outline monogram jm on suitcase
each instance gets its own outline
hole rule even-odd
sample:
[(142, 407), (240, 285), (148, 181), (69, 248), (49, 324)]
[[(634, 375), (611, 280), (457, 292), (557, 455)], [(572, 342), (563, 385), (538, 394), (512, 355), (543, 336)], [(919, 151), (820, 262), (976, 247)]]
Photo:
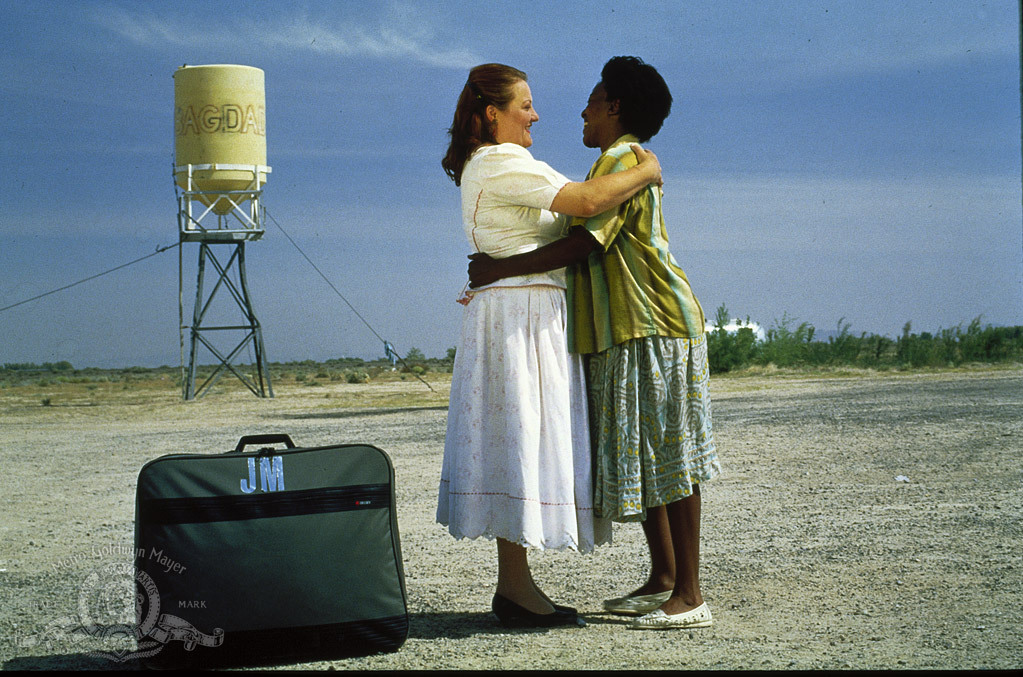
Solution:
[[(298, 449), (286, 434), (244, 436), (235, 450), (222, 454), (172, 454), (150, 461), (140, 470), (136, 496), (135, 573), (138, 655), (149, 667), (186, 667), (262, 665), (321, 660), (398, 650), (408, 635), (407, 599), (394, 500), (394, 472), (390, 459), (384, 451), (363, 443)], [(286, 444), (286, 449), (274, 449), (266, 444)]]

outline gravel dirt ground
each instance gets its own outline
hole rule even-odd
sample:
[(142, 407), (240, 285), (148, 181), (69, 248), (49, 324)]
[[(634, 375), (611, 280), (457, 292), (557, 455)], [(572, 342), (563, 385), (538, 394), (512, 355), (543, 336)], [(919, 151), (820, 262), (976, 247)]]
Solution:
[(275, 385), (276, 398), (262, 400), (225, 386), (198, 401), (185, 403), (172, 383), (150, 387), (65, 388), (48, 395), (27, 387), (0, 388), (0, 492), (0, 662), (4, 669), (137, 669), (133, 661), (114, 662), (109, 652), (126, 651), (124, 640), (101, 640), (66, 631), (75, 624), (132, 622), (129, 600), (95, 600), (97, 574), (131, 565), (135, 481), (142, 464), (165, 453), (229, 451), (243, 434), (286, 431), (301, 447), (364, 441), (386, 450), (395, 465), (397, 504), (410, 614), (409, 640), (395, 653), (283, 667), (314, 669), (1009, 669), (1023, 667), (1023, 370), (1018, 367), (929, 373), (725, 377), (712, 380), (715, 434), (724, 472), (703, 491), (702, 587), (716, 623), (705, 630), (656, 632), (628, 630), (625, 619), (603, 613), (600, 600), (628, 592), (645, 578), (647, 554), (639, 525), (615, 525), (614, 542), (588, 555), (566, 552), (530, 553), (534, 576), (550, 596), (578, 607), (589, 626), (536, 631), (502, 629), (488, 609), (496, 576), (495, 545), (485, 540), (455, 541), (433, 519), (445, 429), (447, 390), (445, 375), (428, 375), (437, 393), (414, 381), (309, 387)]

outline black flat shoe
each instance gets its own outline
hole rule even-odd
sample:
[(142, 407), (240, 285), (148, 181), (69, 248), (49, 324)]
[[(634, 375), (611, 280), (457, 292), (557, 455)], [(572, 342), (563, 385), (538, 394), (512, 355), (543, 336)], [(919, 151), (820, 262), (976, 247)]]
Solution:
[(556, 607), (555, 612), (550, 614), (539, 614), (532, 612), (500, 595), (495, 594), (492, 603), (492, 610), (504, 627), (527, 628), (538, 628), (562, 626), (577, 627), (585, 626), (585, 621), (578, 617), (577, 613), (569, 607)]

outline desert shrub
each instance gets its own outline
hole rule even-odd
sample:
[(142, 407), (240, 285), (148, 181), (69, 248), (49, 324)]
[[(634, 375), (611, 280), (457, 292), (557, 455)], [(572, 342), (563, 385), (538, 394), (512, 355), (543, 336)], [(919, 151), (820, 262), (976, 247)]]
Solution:
[(964, 362), (996, 362), (1023, 357), (1023, 327), (996, 327), (988, 326), (981, 329), (979, 316), (969, 324), (964, 334), (957, 326), (958, 333), (957, 338), (960, 359)]
[(1023, 359), (1023, 326), (1005, 327), (981, 326), (980, 317), (976, 317), (963, 331), (961, 324), (954, 327), (940, 330), (936, 336), (924, 331), (918, 336), (911, 333), (909, 322), (905, 327), (898, 348), (899, 360), (903, 365), (914, 366), (958, 365), (971, 362), (995, 363)]
[(780, 321), (776, 319), (774, 325), (766, 331), (766, 339), (760, 346), (754, 362), (761, 365), (773, 364), (779, 367), (786, 367), (807, 364), (812, 351), (818, 349), (809, 347), (815, 332), (814, 327), (807, 322), (803, 322), (793, 329), (794, 318), (790, 318), (786, 313)]
[(859, 355), (859, 359), (863, 364), (863, 366), (874, 367), (884, 367), (893, 365), (895, 356), (895, 349), (896, 343), (888, 337), (875, 335), (871, 335), (861, 339), (861, 350)]
[(829, 338), (828, 342), (829, 346), (829, 354), (827, 358), (829, 362), (836, 364), (852, 364), (856, 363), (860, 348), (862, 336), (858, 339), (849, 332), (850, 327), (849, 323), (843, 323), (844, 317), (839, 319), (838, 324), (838, 334)]
[(726, 331), (725, 327), (729, 322), (730, 318), (726, 307), (723, 303), (717, 310), (715, 320), (715, 329), (707, 334), (708, 363), (712, 372), (726, 372), (743, 368), (749, 366), (756, 353), (756, 338), (751, 327), (743, 327), (733, 333)]
[(906, 366), (916, 368), (932, 366), (940, 366), (945, 360), (945, 352), (939, 342), (934, 340), (934, 336), (928, 332), (923, 332), (918, 335), (911, 333), (911, 322), (907, 322), (904, 326), (902, 335), (898, 341), (897, 348), (897, 358), (901, 366)]
[(349, 371), (346, 375), (346, 382), (350, 384), (363, 383), (368, 383), (370, 380), (369, 374), (363, 371)]

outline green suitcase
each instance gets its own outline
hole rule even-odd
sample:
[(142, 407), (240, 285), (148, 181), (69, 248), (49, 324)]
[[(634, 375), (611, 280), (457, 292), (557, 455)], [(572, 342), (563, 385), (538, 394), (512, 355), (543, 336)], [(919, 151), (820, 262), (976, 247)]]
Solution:
[[(407, 599), (394, 500), (394, 469), (385, 451), (361, 443), (298, 449), (287, 435), (243, 436), (236, 449), (224, 454), (172, 454), (150, 461), (140, 471), (136, 495), (135, 572), (138, 656), (152, 667), (239, 666), (311, 661), (398, 650), (408, 635)], [(284, 443), (285, 450), (265, 446), (248, 453), (246, 446)]]

